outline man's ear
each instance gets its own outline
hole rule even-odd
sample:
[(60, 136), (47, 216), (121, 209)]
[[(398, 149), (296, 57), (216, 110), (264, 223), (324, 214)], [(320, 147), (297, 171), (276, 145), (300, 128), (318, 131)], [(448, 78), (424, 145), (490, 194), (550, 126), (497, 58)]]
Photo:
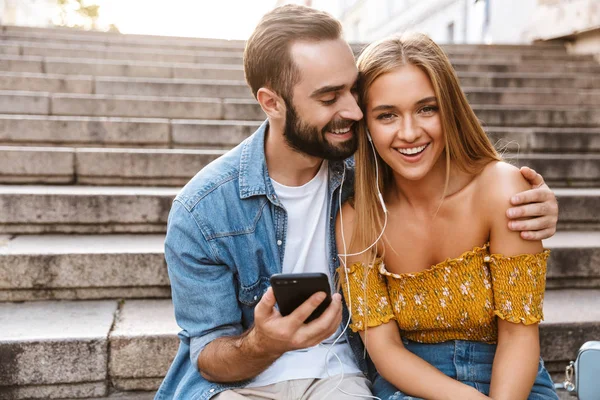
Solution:
[(271, 90), (267, 88), (261, 87), (257, 92), (257, 100), (260, 105), (262, 109), (267, 115), (270, 119), (280, 119), (285, 118), (286, 108), (285, 103), (281, 97)]

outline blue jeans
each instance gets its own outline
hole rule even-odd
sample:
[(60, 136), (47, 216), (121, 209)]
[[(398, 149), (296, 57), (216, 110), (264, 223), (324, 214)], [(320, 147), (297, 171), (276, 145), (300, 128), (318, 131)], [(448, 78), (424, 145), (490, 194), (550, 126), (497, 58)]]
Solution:
[[(448, 376), (475, 388), (480, 392), (488, 395), (489, 393), (492, 370), (492, 365), (497, 345), (478, 342), (456, 340), (434, 344), (424, 344), (403, 339), (404, 346), (413, 353), (431, 364)], [(551, 377), (545, 368), (542, 360), (540, 359), (537, 376), (528, 400), (558, 400)], [(378, 375), (373, 384), (374, 394), (384, 400), (421, 400), (402, 393)]]

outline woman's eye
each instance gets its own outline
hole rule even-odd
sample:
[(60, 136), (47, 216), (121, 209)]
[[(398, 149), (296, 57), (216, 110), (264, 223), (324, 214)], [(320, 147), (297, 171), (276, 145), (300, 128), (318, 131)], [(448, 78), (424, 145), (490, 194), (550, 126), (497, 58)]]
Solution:
[(426, 106), (422, 108), (421, 108), (419, 112), (421, 113), (430, 114), (437, 111), (439, 109), (435, 106)]
[(385, 121), (390, 120), (394, 117), (394, 114), (390, 113), (385, 113), (377, 116), (376, 119), (379, 120)]

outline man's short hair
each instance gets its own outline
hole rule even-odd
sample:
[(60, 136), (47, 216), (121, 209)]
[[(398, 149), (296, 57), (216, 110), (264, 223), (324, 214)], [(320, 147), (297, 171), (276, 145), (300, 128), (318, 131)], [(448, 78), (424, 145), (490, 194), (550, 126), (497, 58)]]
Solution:
[(291, 57), (290, 48), (294, 41), (310, 41), (333, 40), (340, 38), (342, 34), (342, 27), (339, 21), (327, 13), (309, 7), (297, 5), (287, 5), (276, 8), (264, 15), (246, 43), (243, 60), (246, 80), (255, 98), (260, 87), (266, 87), (272, 90), (285, 99), (291, 99), (292, 89), (300, 81), (300, 72)]

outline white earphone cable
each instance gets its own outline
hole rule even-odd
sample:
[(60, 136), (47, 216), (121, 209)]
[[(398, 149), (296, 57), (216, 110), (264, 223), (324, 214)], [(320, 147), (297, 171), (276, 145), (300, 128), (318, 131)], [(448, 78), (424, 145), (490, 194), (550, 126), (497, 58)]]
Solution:
[[(360, 252), (354, 253), (347, 253), (347, 247), (345, 239), (343, 224), (342, 203), (342, 191), (345, 178), (345, 165), (339, 190), (338, 203), (340, 218), (340, 229), (344, 254), (337, 254), (343, 267), (346, 272), (346, 258), (349, 256), (355, 256), (365, 253), (378, 243), (382, 238), (387, 226), (388, 218), (388, 212), (382, 195), (379, 188), (379, 175), (377, 159), (377, 155), (369, 132), (367, 130), (367, 136), (372, 149), (375, 161), (376, 181), (378, 196), (381, 205), (384, 212), (384, 224), (381, 232), (373, 244)], [(352, 313), (352, 300), (350, 295), (347, 300), (349, 316), (344, 328), (340, 334), (328, 348), (325, 359), (328, 377), (332, 378), (329, 368), (329, 354), (333, 353), (340, 365), (341, 370), (340, 379), (336, 386), (328, 392), (325, 398), (336, 390), (353, 397), (368, 398), (378, 400), (382, 400), (378, 397), (373, 395), (360, 395), (349, 393), (341, 389), (340, 386), (344, 378), (343, 364), (340, 358), (332, 349), (335, 344), (342, 338), (349, 326)], [(346, 283), (347, 293), (350, 294), (350, 288), (349, 280), (347, 274), (344, 274)], [(324, 346), (322, 343), (320, 346)]]

